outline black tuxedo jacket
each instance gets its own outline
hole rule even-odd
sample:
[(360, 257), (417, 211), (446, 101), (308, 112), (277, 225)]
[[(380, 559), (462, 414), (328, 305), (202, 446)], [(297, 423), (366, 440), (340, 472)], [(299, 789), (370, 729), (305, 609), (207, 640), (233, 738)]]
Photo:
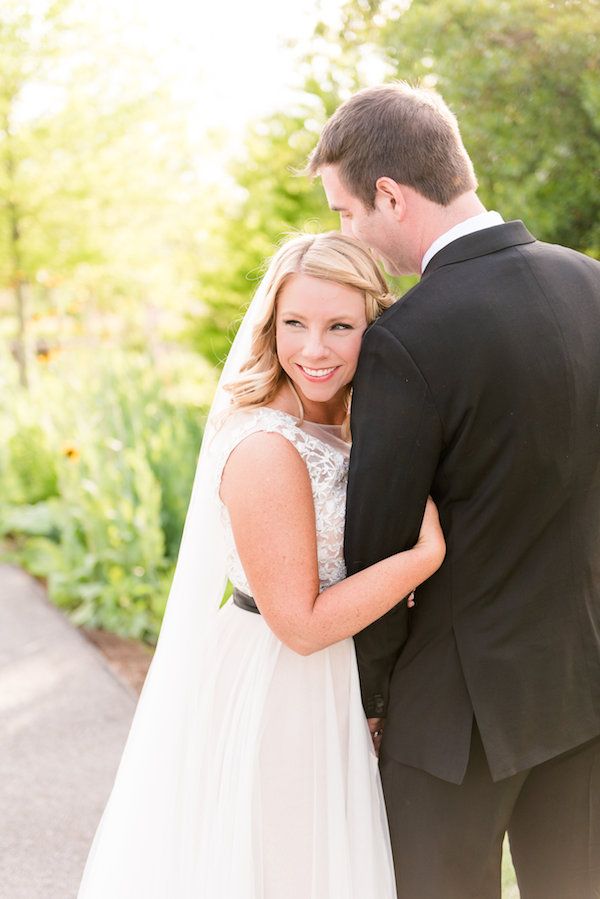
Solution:
[(466, 769), (473, 715), (477, 721), (493, 776), (497, 780), (546, 760), (600, 734), (600, 263), (568, 249), (538, 242), (518, 220), (470, 234), (451, 243), (432, 258), (419, 284), (366, 331), (354, 387), (345, 551), (349, 575), (416, 543), (427, 495), (438, 503), (448, 551), (441, 569), (417, 591), (417, 605), (409, 611), (405, 602), (355, 637), (364, 707), (368, 716), (386, 716), (383, 750), (393, 758), (459, 784)]

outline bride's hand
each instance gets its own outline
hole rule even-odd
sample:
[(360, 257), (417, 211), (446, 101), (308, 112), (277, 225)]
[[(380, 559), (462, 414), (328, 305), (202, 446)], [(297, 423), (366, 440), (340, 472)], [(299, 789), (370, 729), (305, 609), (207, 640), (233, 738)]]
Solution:
[(433, 500), (429, 496), (426, 506), (419, 536), (416, 546), (426, 550), (432, 564), (432, 574), (440, 567), (444, 559), (446, 551), (446, 545), (439, 518), (438, 510)]

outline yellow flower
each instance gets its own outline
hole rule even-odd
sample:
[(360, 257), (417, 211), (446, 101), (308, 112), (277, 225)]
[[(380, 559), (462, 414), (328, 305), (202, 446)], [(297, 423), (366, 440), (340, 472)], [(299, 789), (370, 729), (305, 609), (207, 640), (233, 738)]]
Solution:
[(36, 349), (35, 353), (37, 361), (45, 364), (51, 361), (57, 356), (59, 355), (60, 351), (58, 348), (50, 348), (46, 343), (40, 343)]
[(49, 347), (45, 346), (41, 346), (36, 349), (36, 357), (38, 361), (43, 362), (48, 362), (51, 356), (51, 351)]
[(70, 443), (63, 444), (62, 451), (63, 455), (69, 459), (75, 461), (79, 459), (80, 453), (78, 449), (74, 444)]

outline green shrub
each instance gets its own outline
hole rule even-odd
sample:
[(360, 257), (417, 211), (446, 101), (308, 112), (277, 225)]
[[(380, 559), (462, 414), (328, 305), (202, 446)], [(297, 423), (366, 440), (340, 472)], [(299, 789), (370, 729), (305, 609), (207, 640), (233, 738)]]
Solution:
[(12, 557), (34, 574), (46, 578), (51, 599), (69, 612), (75, 622), (154, 642), (160, 625), (179, 545), (201, 438), (202, 409), (181, 400), (176, 388), (181, 376), (160, 375), (144, 356), (105, 351), (91, 356), (78, 355), (43, 367), (30, 393), (8, 393), (1, 402), (0, 422), (10, 422), (13, 432), (1, 452), (0, 488), (7, 499), (0, 510), (0, 536), (11, 537)]
[(43, 429), (38, 424), (24, 424), (11, 436), (7, 443), (7, 458), (6, 463), (10, 476), (6, 485), (5, 499), (14, 503), (33, 504), (58, 494), (56, 463), (56, 459), (49, 446)]

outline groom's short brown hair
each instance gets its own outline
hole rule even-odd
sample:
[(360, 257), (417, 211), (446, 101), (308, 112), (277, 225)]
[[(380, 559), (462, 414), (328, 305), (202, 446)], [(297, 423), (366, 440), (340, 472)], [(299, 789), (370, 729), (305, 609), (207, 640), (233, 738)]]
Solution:
[(361, 90), (342, 104), (325, 125), (317, 145), (309, 159), (307, 170), (313, 177), (323, 165), (338, 165), (340, 177), (352, 194), (360, 199), (368, 209), (375, 206), (376, 180), (385, 176), (412, 188), (431, 201), (445, 206), (461, 194), (478, 187), (471, 161), (463, 145), (456, 118), (437, 93), (402, 82)]

